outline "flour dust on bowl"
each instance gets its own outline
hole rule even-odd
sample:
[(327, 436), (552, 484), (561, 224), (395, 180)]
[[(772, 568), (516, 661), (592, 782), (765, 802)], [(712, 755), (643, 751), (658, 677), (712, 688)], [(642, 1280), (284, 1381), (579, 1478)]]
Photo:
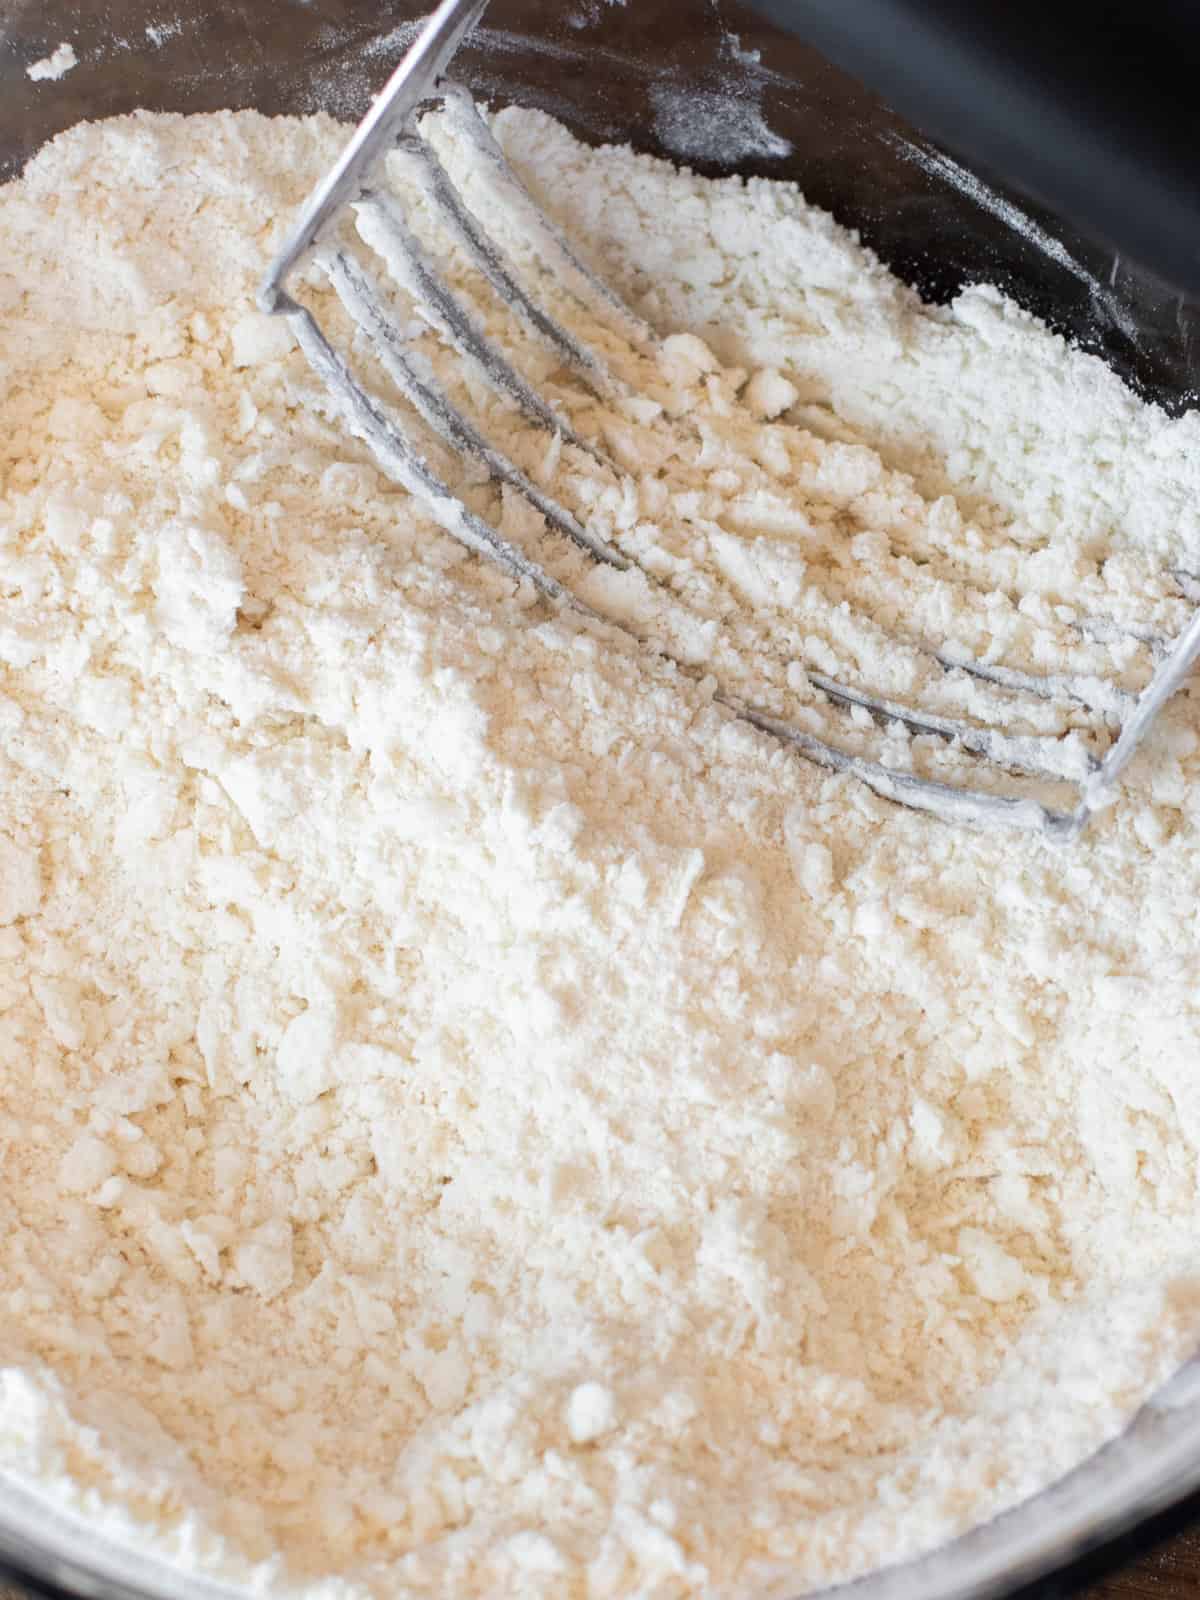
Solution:
[[(1154, 290), (1066, 245), (1067, 269), (911, 156), (915, 138), (814, 59), (738, 13), (699, 7), (688, 57), (650, 7), (591, 7), (557, 35), (499, 5), (456, 65), (514, 173), (657, 339), (638, 352), (577, 299), (536, 276), (553, 315), (628, 391), (586, 395), (450, 246), (397, 151), (387, 177), (481, 327), (572, 426), (551, 434), (479, 379), (401, 288), (386, 289), (407, 357), (485, 426), (526, 482), (625, 560), (594, 564), (521, 491), (425, 435), (424, 458), (464, 507), (584, 598), (586, 615), (469, 552), (350, 435), (284, 322), (255, 310), (255, 287), (300, 204), (412, 30), (401, 11), (359, 33), (335, 5), (223, 13), (20, 14), (6, 37), (0, 299), (0, 1007), (5, 1225), (0, 1235), (0, 1553), (43, 1583), (87, 1594), (794, 1596), (858, 1577), (866, 1597), (1000, 1594), (1198, 1486), (1197, 1417), (1183, 1377), (1198, 1329), (1196, 1102), (1197, 707), (1187, 687), (1075, 847), (942, 825), (803, 760), (717, 699), (750, 686), (780, 719), (828, 715), (807, 680), (923, 669), (925, 644), (964, 639), (979, 658), (1050, 673), (1059, 650), (1096, 651), (1096, 678), (1135, 693), (1189, 612), (1170, 575), (1198, 571), (1197, 429)], [(646, 73), (771, 134), (732, 158), (756, 177), (696, 176), (674, 113), (656, 141)], [(298, 285), (382, 406), (398, 403), (328, 278), (315, 268)], [(847, 736), (939, 775), (966, 758), (940, 738), (883, 728), (864, 711)], [(422, 129), (469, 206), (483, 180), (451, 117)], [(486, 214), (519, 273), (538, 274), (524, 235), (497, 206)], [(924, 300), (813, 199), (855, 224), (927, 293)], [(78, 60), (59, 80), (25, 73), (64, 43)], [(359, 213), (354, 247), (384, 262), (388, 240)]]

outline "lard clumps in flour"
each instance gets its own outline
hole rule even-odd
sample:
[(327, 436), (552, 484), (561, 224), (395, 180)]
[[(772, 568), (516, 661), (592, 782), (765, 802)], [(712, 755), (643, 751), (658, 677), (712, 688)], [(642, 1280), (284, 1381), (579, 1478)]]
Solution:
[[(600, 407), (508, 329), (504, 336), (614, 468), (534, 432), (485, 394), (471, 397), (525, 468), (662, 581), (589, 573), (520, 501), (431, 445), (436, 464), (476, 510), (691, 668), (686, 673), (621, 631), (548, 606), (451, 541), (345, 431), (282, 324), (249, 310), (262, 264), (345, 133), (331, 121), (137, 115), (61, 135), (0, 198), (0, 1467), (65, 1511), (208, 1577), (343, 1595), (725, 1596), (839, 1581), (924, 1550), (1040, 1489), (1112, 1436), (1192, 1350), (1197, 1323), (1200, 749), (1195, 694), (1176, 699), (1121, 796), (1073, 851), (946, 827), (808, 765), (713, 703), (716, 681), (791, 716), (826, 716), (794, 661), (934, 691), (918, 634), (1052, 670), (1067, 658), (1132, 687), (1148, 667), (1136, 627), (1170, 633), (1182, 614), (1168, 574), (1199, 559), (1197, 421), (1168, 419), (987, 288), (930, 309), (791, 187), (705, 181), (622, 149), (588, 150), (543, 115), (509, 109), (493, 125), (519, 171), (666, 341), (642, 358), (561, 305), (642, 396)], [(966, 759), (915, 740), (908, 756), (936, 772)], [(415, 310), (414, 344), (447, 366)]]

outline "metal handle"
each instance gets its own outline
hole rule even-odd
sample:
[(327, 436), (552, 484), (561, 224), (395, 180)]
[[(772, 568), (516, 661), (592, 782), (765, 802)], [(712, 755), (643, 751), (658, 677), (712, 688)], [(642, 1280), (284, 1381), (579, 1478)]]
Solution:
[(356, 198), (361, 179), (398, 134), (419, 105), (432, 94), (462, 40), (482, 15), (489, 0), (442, 0), (436, 8), (345, 147), (339, 159), (312, 192), (266, 274), (258, 292), (258, 305), (266, 313), (293, 309), (283, 290), (284, 281), (300, 257), (314, 244), (331, 216), (343, 205)]

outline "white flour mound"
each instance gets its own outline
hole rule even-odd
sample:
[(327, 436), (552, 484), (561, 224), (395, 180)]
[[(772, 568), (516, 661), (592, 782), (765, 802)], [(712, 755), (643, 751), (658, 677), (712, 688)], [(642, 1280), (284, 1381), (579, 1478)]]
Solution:
[[(912, 631), (1054, 671), (1072, 651), (1120, 679), (1146, 669), (1122, 621), (1169, 632), (1182, 615), (1166, 573), (1200, 562), (1200, 438), (1194, 418), (1172, 423), (987, 289), (931, 311), (791, 188), (705, 182), (622, 150), (586, 151), (544, 116), (509, 110), (495, 126), (520, 170), (668, 340), (656, 364), (607, 347), (652, 403), (599, 406), (521, 347), (523, 362), (619, 464), (612, 472), (474, 394), (525, 467), (665, 581), (587, 575), (520, 500), (434, 450), (474, 508), (700, 669), (691, 678), (620, 633), (549, 608), (443, 535), (336, 421), (285, 327), (248, 310), (263, 260), (344, 135), (332, 122), (142, 116), (71, 130), (0, 196), (0, 1464), (63, 1507), (206, 1575), (351, 1595), (728, 1596), (842, 1580), (925, 1549), (1041, 1488), (1109, 1438), (1191, 1349), (1200, 1320), (1199, 705), (1181, 695), (1118, 802), (1072, 852), (945, 827), (809, 766), (714, 706), (711, 672), (789, 714), (821, 712), (788, 660), (897, 677), (896, 691), (934, 692)], [(851, 611), (911, 633), (891, 654)], [(1071, 623), (1108, 618), (1107, 646)]]

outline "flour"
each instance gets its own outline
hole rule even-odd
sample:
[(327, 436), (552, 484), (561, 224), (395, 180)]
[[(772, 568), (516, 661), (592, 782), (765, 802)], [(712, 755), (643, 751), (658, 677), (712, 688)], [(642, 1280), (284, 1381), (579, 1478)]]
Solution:
[(717, 162), (745, 161), (757, 157), (781, 158), (791, 153), (791, 142), (770, 129), (759, 106), (742, 94), (719, 90), (703, 90), (666, 83), (652, 85), (650, 91), (655, 133), (663, 146), (683, 159)]
[(78, 58), (72, 45), (65, 41), (57, 46), (51, 55), (33, 62), (26, 69), (26, 75), (33, 81), (61, 79), (64, 75), (78, 64)]
[[(640, 312), (674, 332), (653, 361), (571, 314), (643, 397), (601, 408), (489, 311), (539, 385), (618, 463), (613, 473), (470, 391), (521, 466), (663, 581), (599, 573), (556, 545), (523, 501), (429, 447), (471, 508), (691, 670), (610, 627), (549, 607), (450, 540), (345, 431), (283, 325), (250, 310), (263, 262), (344, 135), (332, 122), (141, 116), (72, 130), (0, 194), (0, 1065), (0, 1466), (103, 1530), (214, 1578), (323, 1594), (725, 1595), (822, 1585), (919, 1552), (1040, 1489), (1115, 1434), (1196, 1343), (1199, 1096), (1195, 1073), (1200, 742), (1195, 698), (1179, 697), (1120, 798), (1072, 854), (937, 825), (810, 766), (713, 703), (716, 683), (824, 727), (832, 713), (793, 664), (887, 676), (887, 688), (995, 710), (992, 691), (931, 672), (918, 636), (938, 631), (1007, 662), (1136, 686), (1150, 666), (1135, 627), (1169, 633), (1186, 613), (1169, 573), (1198, 559), (1196, 420), (1169, 421), (986, 289), (928, 309), (791, 188), (702, 181), (621, 150), (585, 151), (543, 116), (507, 110), (495, 127), (522, 172)], [(901, 752), (938, 773), (968, 761), (918, 738)], [(1086, 733), (1079, 711), (1048, 703), (1039, 731)], [(899, 737), (842, 717), (865, 750)], [(415, 347), (452, 371), (415, 315)], [(1070, 624), (1106, 618), (1107, 643)]]
[(1098, 322), (1106, 321), (1118, 329), (1135, 345), (1140, 342), (1140, 330), (1137, 318), (1123, 303), (1110, 284), (1105, 284), (1069, 251), (1064, 244), (1014, 203), (997, 192), (972, 172), (945, 154), (898, 135), (889, 140), (893, 147), (922, 170), (950, 185), (980, 208), (999, 218), (1008, 228), (1034, 245), (1042, 256), (1064, 268), (1089, 289), (1093, 312)]
[(651, 82), (647, 90), (654, 113), (655, 135), (662, 149), (680, 162), (711, 162), (725, 166), (765, 158), (781, 158), (791, 154), (793, 143), (769, 127), (762, 106), (763, 89), (772, 74), (763, 68), (760, 50), (743, 47), (739, 34), (723, 31), (717, 66), (705, 87), (675, 85), (668, 80)]

